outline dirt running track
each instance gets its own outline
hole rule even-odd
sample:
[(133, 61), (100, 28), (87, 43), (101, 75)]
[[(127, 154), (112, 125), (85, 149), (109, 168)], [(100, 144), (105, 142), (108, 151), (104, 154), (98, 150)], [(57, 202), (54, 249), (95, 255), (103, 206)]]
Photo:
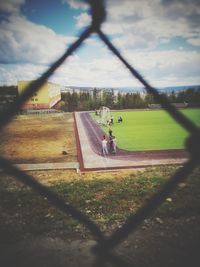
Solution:
[[(123, 160), (131, 160), (131, 159), (135, 160), (162, 159), (177, 159), (188, 158), (189, 156), (186, 150), (184, 149), (177, 149), (163, 150), (133, 151), (128, 151), (117, 148), (117, 152), (116, 155), (109, 155), (108, 158)], [(84, 113), (84, 112), (80, 114), (80, 115), (87, 132), (88, 138), (92, 149), (96, 154), (101, 155), (101, 140), (103, 135), (105, 134), (96, 122), (90, 117), (89, 113)]]

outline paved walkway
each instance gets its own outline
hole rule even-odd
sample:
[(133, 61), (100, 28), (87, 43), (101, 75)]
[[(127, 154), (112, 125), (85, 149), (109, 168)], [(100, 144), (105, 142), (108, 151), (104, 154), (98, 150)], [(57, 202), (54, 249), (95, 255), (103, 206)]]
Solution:
[(26, 171), (46, 170), (53, 170), (74, 169), (78, 170), (79, 168), (79, 163), (77, 162), (63, 162), (59, 163), (42, 163), (24, 164), (13, 164), (21, 170)]
[[(147, 167), (150, 166), (163, 165), (182, 164), (187, 161), (187, 155), (179, 158), (173, 157), (174, 158), (159, 157), (155, 158), (155, 157), (149, 158), (151, 157), (139, 157), (135, 156), (135, 158), (129, 156), (119, 157), (115, 159), (113, 156), (104, 157), (95, 152), (95, 148), (91, 145), (91, 141), (88, 134), (87, 128), (88, 126), (82, 118), (83, 113), (79, 112), (75, 112), (75, 118), (77, 129), (77, 136), (79, 140), (79, 144), (78, 144), (80, 151), (79, 159), (80, 163), (80, 170), (99, 170), (112, 169), (135, 168)], [(100, 136), (99, 137), (95, 131), (91, 134), (96, 135), (95, 137), (98, 143), (102, 142), (101, 141)]]

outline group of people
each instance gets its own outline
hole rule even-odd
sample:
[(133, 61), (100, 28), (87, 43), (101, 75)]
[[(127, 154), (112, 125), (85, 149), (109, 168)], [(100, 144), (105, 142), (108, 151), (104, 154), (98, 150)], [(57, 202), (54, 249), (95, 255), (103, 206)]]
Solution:
[(116, 154), (116, 148), (117, 146), (116, 141), (116, 137), (112, 135), (112, 131), (110, 127), (109, 130), (109, 135), (108, 140), (105, 135), (103, 135), (102, 142), (102, 153), (104, 156), (110, 154), (108, 153), (112, 154)]
[[(107, 122), (108, 127), (109, 125), (109, 130), (108, 132), (109, 134), (107, 138), (106, 135), (103, 135), (102, 140), (102, 153), (104, 156), (110, 154), (116, 154), (116, 148), (117, 146), (116, 141), (117, 143), (116, 138), (113, 134), (112, 130), (110, 126), (114, 124), (114, 119), (112, 115), (108, 121)], [(118, 119), (118, 123), (122, 123), (123, 120), (121, 116), (119, 116)]]
[[(109, 120), (107, 122), (108, 126), (109, 126), (113, 125), (114, 121), (114, 119), (112, 115)], [(122, 123), (123, 121), (122, 116), (119, 116), (117, 121), (118, 123)]]

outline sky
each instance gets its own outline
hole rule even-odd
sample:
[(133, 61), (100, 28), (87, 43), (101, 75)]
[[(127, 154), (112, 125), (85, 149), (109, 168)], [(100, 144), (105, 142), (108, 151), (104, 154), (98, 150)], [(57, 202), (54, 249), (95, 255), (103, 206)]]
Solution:
[[(200, 85), (200, 0), (105, 0), (107, 15), (106, 19), (101, 28), (132, 66), (138, 70), (152, 86), (159, 88), (169, 86)], [(45, 72), (54, 61), (60, 57), (90, 23), (91, 19), (88, 4), (80, 0), (0, 0), (0, 85), (17, 85), (18, 80), (31, 80), (36, 79)], [(129, 87), (140, 86), (140, 84), (106, 47), (97, 35), (93, 34), (54, 74), (49, 80), (64, 86), (118, 87)]]

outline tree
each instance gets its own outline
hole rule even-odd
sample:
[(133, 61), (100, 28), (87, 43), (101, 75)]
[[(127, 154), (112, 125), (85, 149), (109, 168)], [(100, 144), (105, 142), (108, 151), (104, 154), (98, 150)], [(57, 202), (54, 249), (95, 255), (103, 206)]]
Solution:
[(105, 90), (103, 93), (103, 103), (101, 103), (105, 106), (110, 107), (108, 108), (113, 108), (114, 104), (114, 90), (112, 89), (110, 90)]

